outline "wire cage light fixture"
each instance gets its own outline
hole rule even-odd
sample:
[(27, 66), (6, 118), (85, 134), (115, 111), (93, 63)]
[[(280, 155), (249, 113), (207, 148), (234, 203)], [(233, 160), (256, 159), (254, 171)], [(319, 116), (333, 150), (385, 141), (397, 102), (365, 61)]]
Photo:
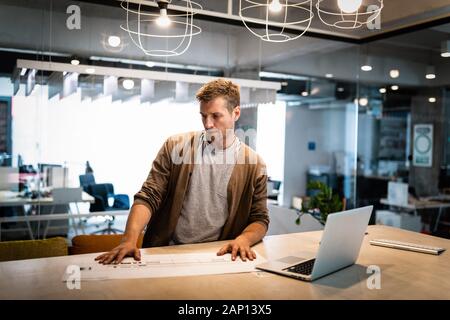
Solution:
[[(264, 41), (271, 42), (285, 42), (297, 39), (303, 35), (309, 28), (314, 15), (312, 5), (312, 0), (289, 1), (287, 0), (239, 0), (239, 15), (246, 28), (254, 35)], [(293, 34), (292, 27), (302, 27), (304, 29), (298, 28), (298, 34)], [(263, 26), (259, 28), (252, 28), (256, 24)], [(286, 29), (290, 29), (288, 33)]]
[[(356, 29), (369, 24), (379, 17), (383, 8), (383, 0), (369, 0), (365, 1), (365, 5), (363, 5), (363, 0), (317, 0), (316, 6), (318, 17), (324, 24), (341, 29)], [(338, 9), (336, 10), (329, 9), (337, 4)]]
[[(239, 0), (239, 15), (246, 28), (254, 35), (267, 42), (284, 42), (294, 40), (300, 38), (310, 28), (313, 17), (313, 0)], [(320, 21), (326, 25), (340, 29), (356, 29), (366, 25), (369, 28), (377, 28), (376, 24), (383, 8), (383, 0), (317, 0), (315, 5)]]
[[(133, 43), (147, 55), (155, 57), (168, 57), (179, 56), (187, 51), (192, 41), (192, 37), (201, 33), (201, 28), (194, 24), (194, 10), (201, 10), (202, 6), (194, 1), (188, 0), (154, 0), (158, 6), (158, 10), (153, 6), (144, 5), (141, 3), (136, 4), (128, 1), (121, 1), (121, 6), (126, 12), (126, 24), (119, 27), (128, 33)], [(177, 10), (170, 10), (169, 5), (177, 5)]]

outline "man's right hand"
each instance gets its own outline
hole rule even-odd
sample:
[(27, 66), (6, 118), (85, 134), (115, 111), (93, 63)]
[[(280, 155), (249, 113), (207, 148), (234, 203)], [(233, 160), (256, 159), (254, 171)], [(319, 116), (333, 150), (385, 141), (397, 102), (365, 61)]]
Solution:
[(103, 264), (108, 264), (112, 263), (117, 264), (122, 261), (124, 257), (129, 256), (133, 256), (135, 260), (140, 261), (141, 257), (140, 251), (136, 244), (132, 242), (126, 241), (121, 244), (110, 251), (106, 253), (100, 255), (95, 258), (95, 260)]

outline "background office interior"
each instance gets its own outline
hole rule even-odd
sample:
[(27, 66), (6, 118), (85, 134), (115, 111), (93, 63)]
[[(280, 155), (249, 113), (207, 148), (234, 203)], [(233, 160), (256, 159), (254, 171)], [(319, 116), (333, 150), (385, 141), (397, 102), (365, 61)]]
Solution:
[[(313, 180), (324, 181), (346, 200), (347, 208), (371, 204), (381, 213), (371, 221), (450, 238), (450, 216), (443, 206), (408, 212), (403, 208), (389, 206), (380, 202), (387, 194), (389, 180), (408, 183), (410, 193), (420, 198), (445, 194), (450, 186), (450, 86), (450, 58), (445, 54), (450, 48), (449, 1), (385, 1), (381, 21), (381, 29), (340, 30), (323, 25), (315, 15), (309, 32), (298, 39), (282, 43), (262, 42), (238, 21), (205, 15), (193, 18), (203, 32), (193, 37), (188, 50), (182, 55), (165, 58), (146, 56), (131, 40), (129, 34), (119, 27), (125, 23), (126, 13), (118, 1), (48, 1), (0, 0), (0, 139), (2, 174), (2, 198), (5, 202), (18, 190), (23, 197), (51, 196), (51, 187), (79, 187), (88, 160), (97, 184), (110, 183), (116, 194), (128, 196), (130, 203), (142, 184), (163, 141), (172, 134), (203, 129), (194, 93), (202, 84), (183, 82), (185, 75), (235, 78), (278, 83), (279, 89), (261, 86), (261, 82), (251, 82), (242, 89), (242, 115), (236, 126), (247, 133), (247, 141), (266, 161), (270, 179), (281, 182), (270, 205), (272, 224), (271, 234), (319, 229), (321, 225), (310, 220), (299, 226), (295, 224), (296, 214), (291, 208), (294, 197), (308, 196), (307, 182)], [(432, 124), (432, 158), (430, 166), (415, 166), (412, 161), (415, 124)], [(2, 216), (56, 212), (40, 203), (21, 207), (4, 205), (0, 207)], [(133, 78), (137, 70), (167, 72), (181, 75), (170, 80)], [(81, 10), (81, 28), (70, 30), (67, 26), (69, 5), (77, 5)], [(199, 1), (205, 10), (227, 14), (228, 1)], [(128, 77), (119, 72), (116, 77), (96, 74), (96, 69), (102, 66), (113, 70), (128, 69)], [(77, 73), (69, 72), (74, 58), (93, 70)], [(2, 240), (28, 238), (29, 233), (18, 232), (2, 232)], [(103, 219), (97, 219), (89, 227), (92, 232), (104, 227)], [(42, 63), (61, 63), (63, 69), (50, 71)], [(126, 217), (117, 217), (114, 226), (123, 230)], [(80, 212), (90, 212), (90, 203), (78, 203)], [(28, 61), (34, 68), (19, 68), (18, 59)], [(19, 223), (1, 224), (5, 231)], [(235, 17), (240, 1), (232, 1)], [(56, 223), (64, 230), (68, 221)], [(55, 229), (48, 236), (60, 234), (61, 230)], [(124, 199), (121, 209), (128, 207)]]

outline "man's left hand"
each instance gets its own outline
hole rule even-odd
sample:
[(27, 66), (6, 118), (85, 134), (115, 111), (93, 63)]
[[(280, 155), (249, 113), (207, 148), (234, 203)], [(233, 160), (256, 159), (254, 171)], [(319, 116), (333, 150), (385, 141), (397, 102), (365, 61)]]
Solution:
[(250, 260), (256, 259), (256, 253), (250, 249), (250, 242), (245, 236), (241, 235), (221, 248), (217, 253), (218, 256), (224, 255), (226, 253), (231, 252), (233, 262), (235, 260), (239, 252), (239, 254), (243, 262), (247, 260), (247, 258)]

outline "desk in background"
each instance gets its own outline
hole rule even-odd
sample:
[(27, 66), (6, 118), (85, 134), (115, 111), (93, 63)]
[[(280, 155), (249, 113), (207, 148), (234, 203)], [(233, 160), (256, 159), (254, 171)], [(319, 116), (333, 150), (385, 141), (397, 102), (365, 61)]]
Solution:
[(380, 203), (386, 205), (410, 212), (413, 212), (417, 217), (418, 213), (418, 210), (425, 209), (438, 209), (436, 219), (431, 231), (436, 232), (444, 209), (446, 208), (450, 208), (450, 202), (445, 202), (433, 200), (425, 199), (421, 200), (411, 199), (409, 203), (405, 205), (401, 205), (394, 203), (389, 202), (388, 199), (380, 199)]
[[(450, 299), (450, 240), (440, 238), (384, 226), (369, 226), (359, 257), (356, 264), (311, 283), (265, 272), (162, 278), (94, 281), (81, 282), (81, 290), (69, 290), (61, 280), (67, 266), (73, 264), (77, 264), (78, 256), (72, 256), (5, 262), (0, 263), (0, 299), (204, 299), (208, 300), (215, 299)], [(317, 251), (322, 231), (309, 232), (269, 236), (253, 248), (268, 259), (275, 259), (290, 255), (310, 257)], [(404, 251), (369, 245), (369, 239), (383, 238), (428, 244), (448, 248), (440, 256)], [(143, 249), (146, 253), (163, 254), (203, 252), (217, 252), (225, 242), (220, 242)], [(368, 289), (367, 284), (367, 268), (370, 264), (381, 267), (381, 289)], [(99, 254), (89, 254), (93, 258)]]
[[(14, 196), (15, 197), (1, 198), (0, 201), (0, 211), (2, 207), (22, 207), (28, 205), (36, 207), (37, 206), (48, 206), (52, 207), (51, 214), (42, 215), (42, 218), (34, 219), (30, 219), (35, 215), (31, 215), (24, 211), (25, 215), (20, 215), (9, 217), (2, 217), (0, 214), (0, 219), (3, 219), (3, 223), (22, 222), (26, 223), (26, 228), (16, 228), (3, 230), (6, 232), (23, 231), (27, 231), (30, 239), (34, 239), (34, 236), (30, 222), (33, 221), (47, 221), (47, 226), (53, 220), (51, 216), (56, 205), (60, 205), (62, 204), (59, 200), (56, 204), (52, 197), (42, 197), (33, 199)], [(81, 195), (81, 199), (77, 200), (77, 202), (90, 203), (94, 203), (95, 201), (94, 197), (83, 191)], [(76, 234), (78, 233), (75, 224), (74, 215), (71, 211), (66, 220), (72, 219), (73, 226)], [(79, 214), (78, 204), (76, 202), (77, 214)], [(68, 200), (66, 204), (70, 207), (71, 201)], [(40, 209), (36, 211), (40, 214)]]
[[(1, 198), (0, 201), (0, 207), (14, 206), (33, 205), (53, 205), (53, 198), (51, 197), (42, 197), (33, 199), (31, 198), (25, 198), (16, 196), (16, 197)], [(94, 197), (83, 191), (82, 193), (82, 197), (81, 202), (83, 202), (94, 203), (95, 201)]]

